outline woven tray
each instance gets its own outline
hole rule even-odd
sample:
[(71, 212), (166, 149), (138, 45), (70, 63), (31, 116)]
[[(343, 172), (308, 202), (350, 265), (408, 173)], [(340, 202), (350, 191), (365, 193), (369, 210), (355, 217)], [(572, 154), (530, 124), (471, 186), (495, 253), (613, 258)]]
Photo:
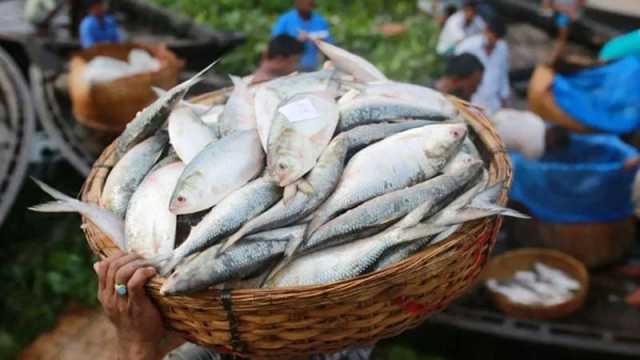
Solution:
[[(478, 277), (494, 245), (496, 236), (502, 221), (501, 217), (493, 217), (467, 223), (448, 239), (384, 270), (333, 284), (280, 289), (230, 290), (209, 290), (186, 296), (163, 297), (159, 292), (164, 279), (157, 276), (148, 283), (147, 290), (161, 310), (167, 327), (180, 333), (189, 341), (221, 351), (244, 356), (279, 359), (316, 353), (330, 353), (357, 344), (372, 344), (381, 339), (395, 336), (422, 323), (429, 315), (444, 308), (471, 286)], [(460, 100), (452, 99), (470, 125), (470, 135), (489, 165), (491, 183), (505, 179), (505, 188), (498, 201), (504, 206), (507, 201), (507, 190), (511, 182), (511, 166), (502, 144), (490, 123), (480, 110)], [(112, 144), (96, 162), (83, 188), (82, 200), (97, 204), (106, 178), (116, 160)], [(83, 219), (85, 235), (92, 250), (100, 257), (108, 256), (116, 249), (113, 243), (91, 223)], [(225, 91), (196, 98), (200, 103), (213, 103), (224, 101)]]

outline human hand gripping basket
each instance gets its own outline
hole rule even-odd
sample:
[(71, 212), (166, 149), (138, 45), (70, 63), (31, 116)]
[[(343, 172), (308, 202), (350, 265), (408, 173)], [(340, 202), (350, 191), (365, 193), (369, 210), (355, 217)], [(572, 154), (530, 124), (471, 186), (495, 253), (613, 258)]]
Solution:
[[(383, 270), (348, 280), (329, 284), (292, 288), (225, 290), (212, 289), (186, 296), (164, 296), (159, 293), (164, 279), (158, 275), (147, 284), (147, 291), (160, 309), (167, 327), (178, 332), (190, 341), (219, 351), (255, 358), (284, 358), (315, 353), (330, 353), (358, 344), (372, 344), (384, 338), (395, 336), (422, 323), (432, 313), (442, 310), (474, 284), (486, 262), (495, 242), (502, 220), (499, 215), (467, 223), (446, 240), (431, 246), (409, 258)], [(497, 204), (506, 205), (507, 191), (511, 183), (511, 167), (503, 145), (489, 121), (478, 108), (457, 99), (451, 99), (470, 126), (469, 133), (489, 168), (491, 184), (504, 179), (504, 187)], [(83, 188), (82, 197), (84, 201), (97, 204), (106, 178), (116, 161), (115, 148), (112, 143), (96, 162)], [(87, 240), (95, 254), (102, 258), (110, 255), (117, 249), (110, 239), (85, 218), (83, 226)], [(222, 103), (227, 95), (222, 91), (196, 98), (199, 103)]]

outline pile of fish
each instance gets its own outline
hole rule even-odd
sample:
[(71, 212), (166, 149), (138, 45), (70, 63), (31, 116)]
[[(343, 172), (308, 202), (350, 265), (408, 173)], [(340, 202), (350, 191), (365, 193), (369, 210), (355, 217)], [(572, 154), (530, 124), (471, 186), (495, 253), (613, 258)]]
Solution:
[(234, 87), (223, 105), (210, 106), (183, 101), (186, 92), (213, 69), (215, 62), (189, 80), (160, 95), (153, 104), (139, 112), (116, 141), (118, 161), (105, 181), (99, 207), (74, 200), (41, 183), (42, 187), (58, 201), (33, 207), (37, 211), (77, 211), (87, 217), (122, 249), (142, 255), (167, 278), (160, 292), (168, 295), (188, 293), (216, 286), (238, 288), (298, 286), (336, 282), (382, 269), (418, 252), (424, 247), (446, 239), (466, 221), (499, 214), (519, 217), (524, 215), (494, 204), (504, 184), (489, 184), (487, 171), (473, 142), (469, 138), (467, 125), (444, 95), (429, 88), (388, 80), (377, 68), (364, 59), (335, 46), (318, 40), (316, 44), (330, 61), (321, 71), (291, 75), (248, 87), (241, 78), (231, 77)]
[(519, 271), (515, 273), (512, 279), (500, 282), (495, 279), (490, 279), (486, 281), (486, 287), (492, 291), (500, 294), (508, 298), (511, 302), (525, 305), (544, 306), (551, 306), (564, 303), (574, 297), (576, 292), (581, 288), (580, 283), (562, 271), (538, 262), (536, 262), (531, 271)]

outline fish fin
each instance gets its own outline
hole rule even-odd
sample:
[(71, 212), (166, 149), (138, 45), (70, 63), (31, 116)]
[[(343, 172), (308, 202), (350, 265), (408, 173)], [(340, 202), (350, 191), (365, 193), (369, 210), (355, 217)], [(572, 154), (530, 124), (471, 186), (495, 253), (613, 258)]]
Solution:
[(168, 254), (160, 254), (152, 258), (155, 260), (154, 264), (158, 269), (159, 274), (164, 277), (168, 276), (182, 261), (183, 259), (177, 257), (170, 253)]
[(30, 178), (45, 192), (55, 199), (61, 201), (76, 202), (79, 200), (74, 199), (58, 190), (57, 190), (43, 182), (33, 177)]
[(151, 89), (154, 94), (159, 98), (166, 94), (167, 92), (167, 90), (161, 88), (156, 86), (151, 86)]
[(315, 191), (312, 184), (307, 180), (305, 179), (301, 179), (297, 181), (297, 186), (300, 191), (307, 195), (312, 195)]
[(186, 87), (188, 88), (199, 82), (211, 72), (212, 72), (215, 65), (222, 60), (222, 57), (220, 57), (196, 74), (191, 78), (178, 85), (178, 86), (182, 87)]
[(297, 183), (293, 183), (284, 187), (283, 196), (282, 200), (285, 206), (289, 205), (289, 204), (293, 199), (297, 193), (298, 189), (298, 187)]
[(291, 263), (295, 258), (291, 256), (289, 257), (285, 257), (279, 262), (270, 270), (268, 274), (263, 280), (260, 285), (260, 287), (263, 287), (269, 282), (279, 273)]
[(304, 237), (305, 239), (310, 237), (315, 231), (331, 219), (331, 216), (326, 214), (326, 212), (317, 212), (313, 217), (309, 223), (305, 231), (305, 235)]
[(229, 74), (229, 76), (234, 86), (245, 86), (246, 88), (246, 85), (242, 79), (241, 77)]
[(218, 257), (223, 254), (226, 250), (244, 237), (247, 233), (247, 230), (244, 226), (237, 231), (229, 237), (222, 243), (220, 245), (216, 253), (216, 257)]
[(27, 209), (37, 212), (77, 212), (77, 209), (73, 205), (68, 202), (64, 201), (53, 201), (44, 203), (32, 206)]

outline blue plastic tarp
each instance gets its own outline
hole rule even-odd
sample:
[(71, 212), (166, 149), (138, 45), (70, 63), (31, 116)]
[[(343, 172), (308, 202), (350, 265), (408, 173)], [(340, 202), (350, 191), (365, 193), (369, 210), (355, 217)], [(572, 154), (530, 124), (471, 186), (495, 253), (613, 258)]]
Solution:
[(613, 134), (626, 134), (640, 129), (640, 57), (630, 56), (607, 65), (582, 71), (568, 76), (556, 75), (553, 84), (553, 92), (557, 105), (578, 122), (590, 128), (603, 132)]
[(547, 154), (538, 160), (529, 160), (516, 153), (511, 153), (514, 175), (510, 198), (524, 205), (536, 219), (551, 223), (605, 223), (623, 219), (632, 215), (631, 190), (635, 171), (623, 170), (624, 161), (639, 155), (637, 150), (611, 135), (573, 135), (569, 146), (565, 149)]

